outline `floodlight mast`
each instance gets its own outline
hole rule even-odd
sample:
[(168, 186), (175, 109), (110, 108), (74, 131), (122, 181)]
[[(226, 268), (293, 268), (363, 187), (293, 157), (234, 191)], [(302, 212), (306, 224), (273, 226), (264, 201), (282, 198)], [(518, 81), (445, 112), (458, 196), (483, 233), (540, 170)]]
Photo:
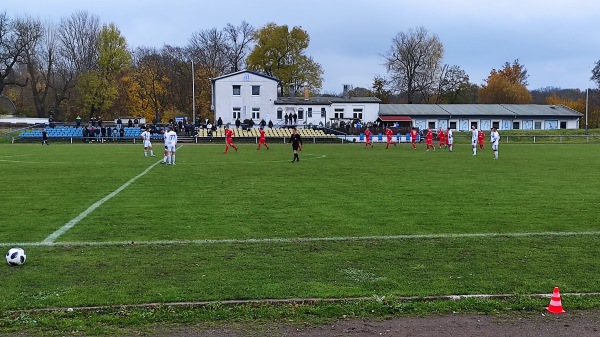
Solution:
[(196, 114), (195, 109), (195, 80), (194, 61), (192, 60), (191, 59), (192, 78), (192, 112), (193, 114), (192, 123), (196, 124), (195, 123), (196, 117), (195, 119)]
[(587, 88), (586, 91), (586, 99), (585, 122), (585, 134), (588, 135), (588, 110), (589, 92), (589, 88)]

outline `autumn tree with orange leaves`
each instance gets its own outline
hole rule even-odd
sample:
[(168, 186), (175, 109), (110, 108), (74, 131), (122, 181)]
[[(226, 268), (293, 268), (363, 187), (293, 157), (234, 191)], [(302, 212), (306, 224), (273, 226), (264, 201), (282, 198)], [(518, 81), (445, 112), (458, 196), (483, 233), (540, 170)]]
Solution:
[(486, 84), (482, 86), (479, 92), (479, 103), (492, 104), (528, 104), (532, 102), (532, 96), (527, 88), (527, 70), (516, 60), (511, 64), (506, 62), (503, 68), (499, 70), (493, 69), (486, 81)]

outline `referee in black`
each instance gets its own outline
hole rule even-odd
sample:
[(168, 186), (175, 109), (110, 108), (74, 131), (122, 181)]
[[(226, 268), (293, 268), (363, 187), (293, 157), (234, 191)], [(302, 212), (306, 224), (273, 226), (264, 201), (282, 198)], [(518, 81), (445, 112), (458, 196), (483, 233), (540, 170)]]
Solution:
[(292, 144), (293, 152), (294, 156), (292, 162), (299, 161), (298, 150), (301, 150), (303, 144), (302, 141), (301, 137), (298, 133), (296, 128), (295, 126), (292, 130), (292, 134), (289, 142), (293, 143)]

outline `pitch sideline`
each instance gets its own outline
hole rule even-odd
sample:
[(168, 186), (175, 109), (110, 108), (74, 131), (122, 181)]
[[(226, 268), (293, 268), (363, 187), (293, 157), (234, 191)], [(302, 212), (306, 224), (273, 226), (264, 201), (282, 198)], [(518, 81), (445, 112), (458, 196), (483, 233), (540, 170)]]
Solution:
[[(56, 235), (53, 240), (46, 239), (41, 242), (1, 243), (0, 246), (103, 246), (126, 245), (134, 244), (137, 245), (175, 245), (180, 244), (184, 245), (191, 244), (203, 245), (210, 244), (233, 244), (288, 243), (329, 242), (361, 241), (376, 240), (382, 241), (391, 240), (439, 239), (469, 238), (538, 237), (563, 237), (586, 236), (600, 236), (600, 231), (587, 231), (583, 232), (534, 232), (512, 233), (476, 233), (454, 234), (427, 234), (405, 235), (375, 236), (324, 237), (306, 238), (280, 238), (238, 239), (228, 239), (180, 240), (133, 241), (120, 241), (86, 242), (82, 241), (74, 242), (54, 242), (54, 239), (61, 235)], [(54, 233), (57, 233), (79, 217), (77, 217)], [(61, 233), (62, 234), (76, 223), (75, 223), (68, 228), (64, 229)]]

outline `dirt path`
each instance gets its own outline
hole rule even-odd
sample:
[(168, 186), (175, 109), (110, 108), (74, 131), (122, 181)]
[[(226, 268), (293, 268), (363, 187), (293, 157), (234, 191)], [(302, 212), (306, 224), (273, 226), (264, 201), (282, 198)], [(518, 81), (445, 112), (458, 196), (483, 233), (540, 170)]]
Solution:
[(580, 312), (561, 315), (550, 315), (546, 313), (539, 313), (526, 316), (508, 315), (493, 316), (475, 315), (457, 315), (416, 318), (412, 317), (404, 317), (385, 320), (342, 320), (331, 324), (315, 326), (305, 325), (265, 324), (233, 324), (229, 326), (207, 328), (200, 325), (180, 327), (170, 329), (158, 328), (152, 332), (137, 332), (130, 336), (209, 337), (334, 337), (340, 336), (361, 337), (381, 336), (410, 337), (508, 337), (512, 336), (517, 337), (600, 337), (600, 312)]

